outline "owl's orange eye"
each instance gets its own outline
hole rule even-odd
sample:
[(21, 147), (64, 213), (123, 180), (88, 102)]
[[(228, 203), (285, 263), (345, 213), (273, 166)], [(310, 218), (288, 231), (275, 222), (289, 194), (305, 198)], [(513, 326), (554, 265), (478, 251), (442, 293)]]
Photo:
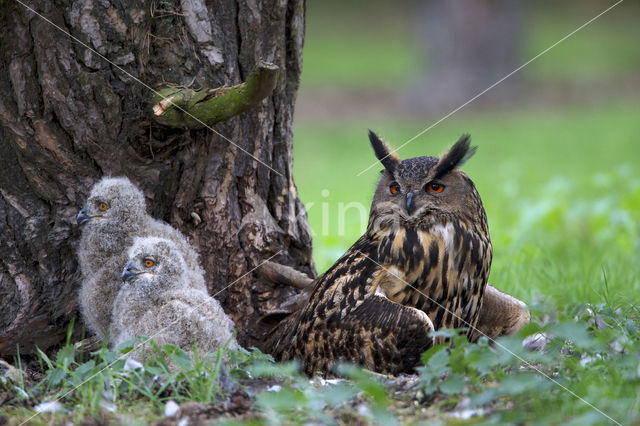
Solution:
[(400, 191), (400, 187), (398, 183), (394, 182), (392, 182), (389, 187), (389, 190), (392, 195), (397, 195)]
[(445, 186), (441, 184), (433, 182), (431, 182), (426, 185), (426, 190), (433, 193), (440, 193), (444, 190)]
[(99, 210), (104, 212), (105, 211), (108, 209), (108, 205), (104, 202), (99, 202), (98, 205)]
[(144, 261), (144, 265), (146, 268), (150, 268), (154, 266), (155, 264), (154, 260), (150, 258), (145, 258)]

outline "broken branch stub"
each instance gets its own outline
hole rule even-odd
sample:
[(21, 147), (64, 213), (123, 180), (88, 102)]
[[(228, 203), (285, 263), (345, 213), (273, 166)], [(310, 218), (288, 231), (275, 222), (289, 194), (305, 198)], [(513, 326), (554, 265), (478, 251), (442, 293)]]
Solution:
[(261, 266), (258, 272), (259, 275), (274, 283), (292, 286), (299, 289), (303, 289), (307, 288), (312, 284), (314, 280), (303, 273), (289, 266), (270, 261), (266, 261)]
[(168, 127), (196, 129), (203, 128), (214, 123), (226, 120), (250, 109), (257, 105), (264, 99), (271, 94), (277, 84), (279, 68), (277, 65), (261, 61), (252, 71), (245, 82), (235, 86), (196, 90), (185, 88), (168, 88), (160, 89), (152, 100), (154, 118), (159, 123)]

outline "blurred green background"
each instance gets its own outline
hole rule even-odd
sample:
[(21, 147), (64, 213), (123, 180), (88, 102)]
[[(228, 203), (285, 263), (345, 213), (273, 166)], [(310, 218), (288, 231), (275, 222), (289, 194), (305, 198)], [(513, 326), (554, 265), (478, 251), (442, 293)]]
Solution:
[[(490, 283), (530, 303), (543, 297), (558, 304), (580, 302), (640, 303), (640, 20), (640, 3), (627, 0), (515, 74), (509, 95), (491, 102), (491, 92), (473, 102), (400, 150), (401, 158), (441, 154), (463, 133), (470, 133), (479, 151), (463, 168), (476, 184), (487, 209), (494, 252)], [(365, 134), (369, 127), (397, 147), (437, 121), (462, 102), (429, 110), (413, 107), (409, 99), (423, 79), (429, 79), (432, 59), (424, 42), (417, 37), (417, 2), (307, 2), (307, 26), (301, 87), (296, 106), (294, 142), (294, 176), (314, 233), (314, 257), (321, 274), (363, 233), (362, 208), (351, 207), (340, 213), (349, 202), (363, 206), (366, 217), (381, 166), (377, 165), (360, 176), (356, 175), (376, 161)], [(524, 63), (614, 3), (604, 1), (573, 1), (560, 5), (550, 2), (531, 2), (523, 13), (516, 66)], [(515, 67), (493, 77), (481, 90), (500, 79)], [(468, 100), (478, 93), (471, 91), (464, 96)]]

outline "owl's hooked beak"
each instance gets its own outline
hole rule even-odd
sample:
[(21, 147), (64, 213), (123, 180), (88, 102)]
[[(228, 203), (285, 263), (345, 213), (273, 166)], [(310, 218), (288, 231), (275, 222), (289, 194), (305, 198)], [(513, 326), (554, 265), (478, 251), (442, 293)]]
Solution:
[(135, 280), (142, 272), (135, 268), (134, 263), (130, 263), (125, 266), (125, 267), (122, 273), (121, 278), (124, 282), (131, 282)]
[(413, 202), (413, 192), (408, 192), (406, 196), (406, 210), (409, 215), (411, 215), (413, 211), (415, 206)]
[(78, 225), (82, 225), (90, 221), (93, 217), (88, 214), (88, 209), (85, 205), (85, 207), (81, 209), (77, 216), (77, 223)]

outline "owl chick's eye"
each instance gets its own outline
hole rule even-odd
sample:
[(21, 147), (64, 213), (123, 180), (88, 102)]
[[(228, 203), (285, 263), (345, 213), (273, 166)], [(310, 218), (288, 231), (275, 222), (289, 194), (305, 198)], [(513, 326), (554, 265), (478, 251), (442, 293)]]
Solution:
[(105, 211), (108, 209), (108, 204), (104, 202), (99, 202), (98, 204), (98, 208), (99, 210), (104, 212)]
[(398, 183), (396, 182), (392, 182), (389, 186), (389, 191), (391, 195), (397, 195), (400, 191), (400, 187)]
[(155, 261), (153, 259), (149, 258), (145, 258), (143, 262), (145, 267), (148, 268), (150, 268), (154, 266), (155, 265)]
[(441, 184), (433, 182), (430, 182), (426, 184), (425, 189), (427, 192), (436, 193), (440, 193), (444, 190), (445, 186)]

